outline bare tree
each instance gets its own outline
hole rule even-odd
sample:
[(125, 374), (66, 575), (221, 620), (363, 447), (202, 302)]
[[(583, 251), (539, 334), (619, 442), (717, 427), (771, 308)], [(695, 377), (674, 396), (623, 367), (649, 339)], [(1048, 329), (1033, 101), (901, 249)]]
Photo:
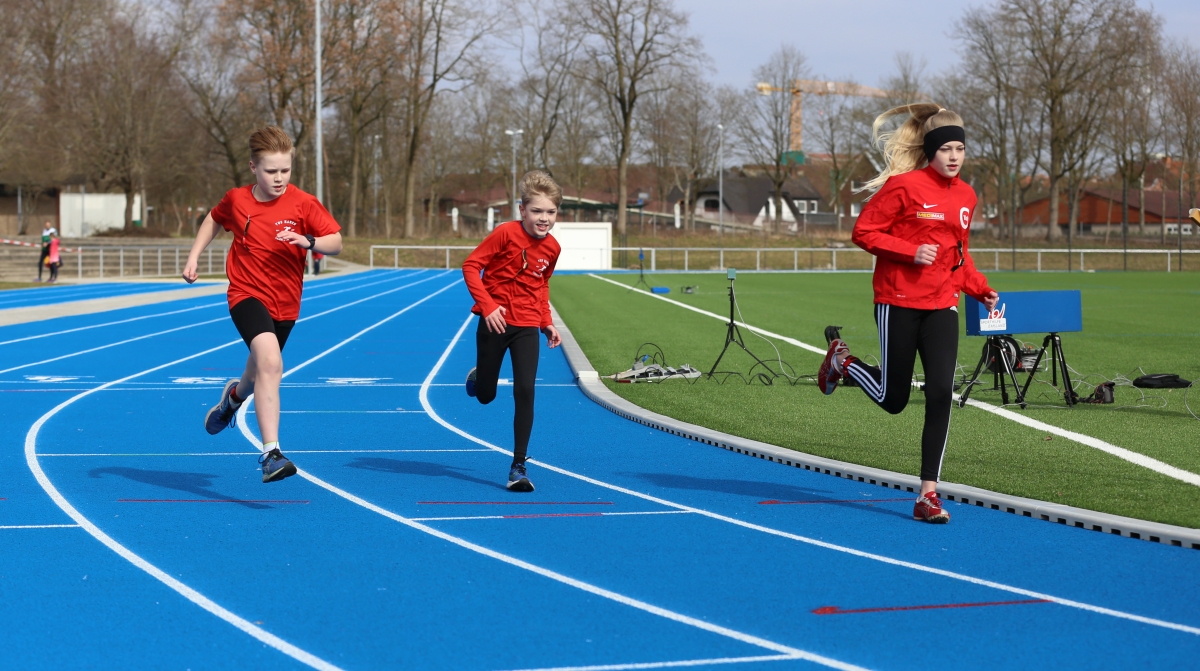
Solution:
[(836, 95), (819, 96), (816, 104), (809, 107), (806, 123), (807, 133), (813, 147), (828, 155), (828, 174), (830, 193), (829, 203), (837, 215), (836, 230), (841, 233), (844, 212), (843, 191), (850, 182), (863, 162), (865, 144), (862, 129), (868, 128), (858, 111), (855, 101), (846, 96)]
[(1061, 181), (1085, 155), (1080, 152), (1069, 155), (1070, 146), (1097, 124), (1106, 107), (1107, 87), (1112, 81), (1123, 79), (1133, 64), (1131, 56), (1143, 41), (1157, 39), (1160, 27), (1152, 15), (1136, 6), (1134, 0), (1004, 0), (998, 9), (1002, 16), (1013, 26), (1031, 72), (1031, 81), (1037, 93), (1034, 100), (1044, 107), (1048, 133), (1048, 155), (1043, 157), (1042, 166), (1049, 175), (1049, 239), (1061, 235), (1058, 228)]
[(628, 193), (628, 164), (634, 148), (634, 127), (636, 110), (641, 96), (654, 90), (654, 82), (663, 82), (666, 73), (694, 62), (700, 55), (700, 41), (687, 33), (687, 16), (675, 8), (672, 0), (572, 0), (568, 15), (580, 24), (582, 33), (587, 36), (583, 49), (586, 56), (578, 73), (603, 95), (610, 136), (616, 160), (617, 214), (618, 234), (626, 234)]
[(1169, 141), (1174, 147), (1180, 162), (1178, 206), (1181, 224), (1184, 210), (1184, 195), (1185, 173), (1191, 177), (1187, 182), (1191, 187), (1189, 203), (1196, 203), (1196, 183), (1198, 168), (1200, 164), (1200, 94), (1200, 52), (1190, 45), (1182, 43), (1171, 44), (1167, 52), (1163, 88), (1166, 100), (1166, 110), (1169, 120), (1167, 124)]
[(519, 78), (514, 94), (514, 111), (517, 125), (524, 130), (524, 144), (525, 164), (552, 172), (549, 148), (559, 127), (564, 106), (571, 92), (571, 80), (578, 69), (578, 60), (581, 48), (580, 24), (564, 15), (565, 6), (556, 8), (546, 0), (531, 0), (518, 12), (525, 24), (519, 32)]
[(792, 45), (783, 45), (769, 57), (768, 61), (755, 69), (753, 75), (756, 84), (766, 84), (770, 87), (761, 94), (752, 89), (747, 95), (746, 115), (736, 131), (744, 150), (751, 161), (761, 167), (773, 185), (774, 232), (780, 231), (784, 204), (782, 196), (783, 184), (795, 174), (798, 164), (785, 156), (791, 145), (792, 133), (800, 131), (792, 127), (793, 95), (801, 95), (794, 91), (796, 81), (807, 74), (806, 58)]
[(470, 75), (474, 58), (484, 38), (500, 22), (496, 14), (470, 0), (414, 0), (406, 4), (405, 18), (406, 34), (401, 46), (406, 56), (400, 69), (403, 81), (402, 96), (399, 100), (405, 120), (402, 169), (405, 181), (403, 187), (405, 238), (415, 235), (415, 206), (418, 172), (417, 165), (425, 136), (425, 128), (435, 96), (441, 87), (463, 83)]
[(582, 199), (583, 191), (591, 185), (597, 160), (603, 123), (601, 112), (602, 103), (594, 91), (581, 79), (573, 78), (567, 81), (567, 95), (560, 118), (561, 128), (556, 141), (550, 148), (551, 164), (564, 184), (565, 192), (574, 191), (576, 200)]

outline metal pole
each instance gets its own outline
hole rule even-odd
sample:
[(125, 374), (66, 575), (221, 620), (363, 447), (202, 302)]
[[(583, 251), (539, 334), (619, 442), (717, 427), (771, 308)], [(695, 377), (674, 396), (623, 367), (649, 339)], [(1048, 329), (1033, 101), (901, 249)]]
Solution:
[[(723, 134), (724, 128), (723, 124), (718, 124), (719, 136), (718, 167), (718, 180), (719, 188), (718, 207), (719, 229), (719, 240), (723, 241)], [(721, 265), (723, 268), (723, 261)]]
[(517, 172), (516, 153), (518, 136), (523, 135), (523, 129), (513, 130), (509, 129), (504, 132), (511, 137), (511, 161), (512, 183), (512, 217), (514, 221), (520, 218), (518, 203), (519, 194), (518, 191)]
[(78, 250), (77, 258), (78, 257), (77, 263), (78, 269), (78, 278), (82, 280), (83, 274), (83, 249), (81, 246)]
[(119, 277), (124, 277), (125, 273), (124, 264), (124, 247), (119, 247)]
[(104, 248), (102, 245), (99, 249), (99, 277), (103, 279), (104, 265)]
[(318, 200), (323, 203), (323, 187), (324, 183), (323, 158), (323, 135), (322, 112), (323, 104), (322, 79), (323, 75), (322, 68), (321, 0), (314, 0), (315, 26), (315, 131), (316, 167), (315, 176), (316, 196)]

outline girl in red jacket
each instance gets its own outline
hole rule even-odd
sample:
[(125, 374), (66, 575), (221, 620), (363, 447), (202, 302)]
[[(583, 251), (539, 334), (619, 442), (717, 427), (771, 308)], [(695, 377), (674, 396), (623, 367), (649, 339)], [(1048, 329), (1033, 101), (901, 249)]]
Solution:
[[(851, 240), (878, 258), (873, 278), (875, 311), (881, 346), (880, 367), (867, 365), (851, 354), (845, 342), (834, 336), (818, 374), (818, 383), (825, 395), (832, 394), (843, 375), (852, 378), (874, 402), (891, 414), (899, 414), (909, 402), (916, 356), (920, 354), (925, 376), (925, 420), (922, 438), (921, 492), (914, 507), (914, 519), (935, 523), (948, 523), (950, 516), (941, 505), (936, 489), (948, 436), (959, 333), (958, 304), (961, 291), (986, 304), (990, 311), (999, 297), (976, 268), (967, 250), (970, 225), (977, 200), (973, 188), (959, 178), (965, 155), (965, 133), (960, 116), (929, 102), (890, 109), (875, 120), (873, 132), (882, 144), (887, 167), (864, 188), (877, 191), (865, 205), (855, 225)], [(892, 115), (907, 114), (908, 118), (895, 132), (880, 134), (880, 128)]]
[(280, 384), (283, 371), (282, 351), (299, 316), (305, 258), (309, 251), (335, 255), (342, 250), (340, 227), (318, 199), (290, 184), (293, 154), (293, 142), (281, 128), (270, 126), (256, 131), (249, 137), (250, 167), (255, 183), (228, 191), (218, 205), (211, 210), (200, 227), (183, 272), (183, 278), (190, 284), (197, 279), (200, 254), (224, 228), (234, 235), (227, 258), (229, 312), (235, 326), (250, 351), (241, 378), (229, 380), (222, 390), (220, 401), (205, 416), (205, 431), (215, 435), (232, 424), (240, 405), (254, 393), (262, 446), (262, 482), (276, 482), (297, 473), (294, 464), (282, 454), (279, 446)]
[(465, 391), (485, 405), (495, 399), (500, 370), (506, 350), (511, 357), (515, 406), (513, 463), (510, 468), (507, 489), (530, 493), (534, 488), (527, 476), (525, 461), (533, 420), (534, 391), (539, 354), (539, 331), (546, 335), (549, 348), (556, 348), (562, 340), (552, 323), (549, 302), (549, 282), (561, 248), (549, 233), (555, 222), (562, 195), (561, 189), (547, 173), (533, 170), (520, 181), (521, 205), (521, 220), (501, 224), (468, 256), (463, 266), (465, 282), (475, 302), (472, 312), (480, 316), (476, 333), (477, 366), (468, 373)]

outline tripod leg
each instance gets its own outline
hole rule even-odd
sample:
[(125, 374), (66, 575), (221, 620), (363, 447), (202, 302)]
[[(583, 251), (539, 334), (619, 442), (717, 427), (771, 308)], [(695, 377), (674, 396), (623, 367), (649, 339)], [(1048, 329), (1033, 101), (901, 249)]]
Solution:
[[(1021, 390), (1015, 371), (1015, 362), (1011, 360), (1006, 351), (1001, 351), (1000, 355), (1003, 362), (1003, 369), (1011, 381), (1014, 391), (1017, 395), (1017, 402), (1023, 410), (1026, 406), (1023, 393)], [(1004, 403), (1007, 404), (1007, 394), (1002, 393), (1004, 397)], [(1003, 384), (1003, 376), (1002, 378), (1002, 386)]]
[(1023, 400), (1026, 396), (1028, 390), (1040, 364), (1051, 341), (1051, 337), (1047, 336), (1044, 340), (1042, 349), (1035, 360), (1034, 364), (1030, 370), (1026, 382), (1021, 391), (1020, 398)]
[(1050, 334), (1053, 338), (1053, 345), (1057, 354), (1057, 359), (1061, 367), (1061, 371), (1064, 387), (1064, 396), (1069, 408), (1076, 404), (1077, 400), (1069, 374), (1069, 369), (1062, 351), (1061, 338), (1056, 334)]
[(981, 357), (969, 381), (964, 384), (964, 387), (959, 399), (959, 409), (965, 406), (973, 386), (978, 380), (980, 373), (986, 362), (989, 348), (986, 340)]

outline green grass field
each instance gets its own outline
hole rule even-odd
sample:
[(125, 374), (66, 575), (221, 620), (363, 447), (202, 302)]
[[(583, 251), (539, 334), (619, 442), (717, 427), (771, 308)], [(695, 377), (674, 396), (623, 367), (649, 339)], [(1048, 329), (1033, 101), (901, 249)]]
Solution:
[[(919, 467), (923, 396), (915, 389), (907, 411), (894, 417), (875, 406), (858, 388), (842, 388), (827, 398), (807, 379), (796, 385), (748, 385), (734, 378), (723, 384), (705, 378), (693, 385), (679, 380), (656, 384), (607, 384), (619, 395), (640, 406), (688, 422), (812, 454), (916, 475)], [(1200, 529), (1200, 489), (1058, 436), (1052, 436), (978, 409), (955, 407), (943, 479), (1015, 495)], [(1081, 289), (1085, 331), (1062, 336), (1067, 362), (1090, 383), (1153, 372), (1172, 372), (1192, 381), (1200, 377), (1200, 277), (1191, 273), (1127, 273), (1067, 274), (991, 273), (990, 282), (999, 292), (1042, 289)], [(597, 371), (604, 375), (628, 369), (640, 344), (651, 341), (662, 348), (670, 365), (688, 363), (707, 372), (725, 342), (723, 322), (585, 275), (559, 275), (552, 280), (552, 300)], [(870, 361), (879, 354), (869, 274), (741, 274), (737, 280), (738, 302), (747, 323), (824, 348), (823, 329), (828, 324), (840, 324), (853, 353)], [(1146, 390), (1146, 398), (1132, 386), (1117, 386), (1115, 404), (1064, 406), (1061, 394), (1035, 382), (1028, 400), (1047, 407), (1012, 408), (1046, 423), (1088, 435), (1200, 474), (1200, 422), (1185, 409), (1184, 390)], [(725, 274), (663, 274), (647, 278), (650, 284), (671, 287), (669, 298), (720, 314), (729, 313)], [(774, 344), (799, 375), (815, 375), (821, 356), (781, 341)], [(984, 340), (962, 336), (958, 364), (974, 369)], [(763, 359), (774, 359), (774, 349), (762, 339), (743, 330), (749, 348)], [(752, 360), (740, 350), (728, 354), (720, 367), (747, 371)], [(981, 392), (977, 386), (972, 399), (999, 404), (999, 392)], [(1192, 410), (1200, 414), (1200, 389), (1188, 397)], [(637, 275), (613, 275), (609, 278), (632, 286)], [(681, 285), (700, 285), (697, 294), (681, 294)]]

